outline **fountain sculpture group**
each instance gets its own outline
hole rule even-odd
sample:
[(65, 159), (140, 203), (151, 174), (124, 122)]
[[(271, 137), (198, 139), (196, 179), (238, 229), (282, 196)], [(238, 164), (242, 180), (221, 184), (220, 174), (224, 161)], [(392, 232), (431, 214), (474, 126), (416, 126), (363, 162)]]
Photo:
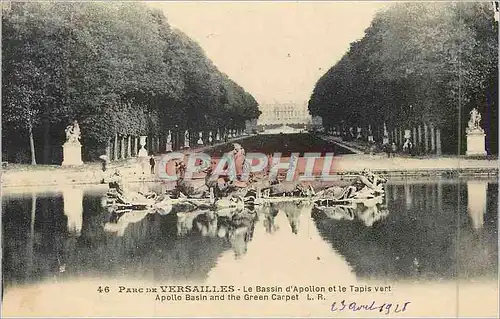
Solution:
[(177, 181), (174, 189), (163, 193), (130, 191), (123, 182), (120, 174), (117, 170), (108, 181), (110, 188), (106, 196), (104, 204), (112, 215), (127, 216), (124, 220), (140, 218), (146, 214), (155, 214), (168, 215), (176, 205), (180, 207), (179, 211), (189, 211), (195, 209), (215, 209), (218, 214), (222, 212), (229, 214), (249, 207), (264, 206), (274, 203), (286, 202), (309, 203), (313, 205), (315, 209), (328, 215), (337, 215), (341, 212), (351, 212), (354, 206), (364, 203), (380, 204), (384, 194), (384, 186), (387, 180), (367, 170), (360, 173), (352, 184), (343, 187), (339, 186), (333, 186), (318, 192), (310, 185), (303, 184), (299, 182), (284, 182), (278, 177), (274, 178), (268, 173), (258, 177), (250, 173), (249, 180), (244, 180), (243, 176), (248, 176), (248, 167), (245, 156), (245, 151), (240, 144), (234, 143), (233, 157), (236, 168), (236, 180), (231, 174), (223, 175), (212, 175), (213, 168), (209, 167), (203, 171), (206, 175), (204, 185), (196, 187), (185, 180), (185, 164), (181, 159), (176, 162)]

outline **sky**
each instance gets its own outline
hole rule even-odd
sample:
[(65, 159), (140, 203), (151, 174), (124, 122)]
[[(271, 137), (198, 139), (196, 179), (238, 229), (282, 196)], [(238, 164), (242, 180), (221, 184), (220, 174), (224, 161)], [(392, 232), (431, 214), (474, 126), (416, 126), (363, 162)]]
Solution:
[(253, 95), (259, 104), (286, 103), (304, 103), (308, 101), (317, 80), (346, 53), (351, 42), (363, 37), (364, 31), (370, 24), (376, 11), (386, 6), (385, 2), (219, 2), (210, 2), (149, 2), (148, 5), (162, 9), (170, 25), (181, 30), (201, 45), (207, 55), (221, 71), (225, 73), (248, 92)]

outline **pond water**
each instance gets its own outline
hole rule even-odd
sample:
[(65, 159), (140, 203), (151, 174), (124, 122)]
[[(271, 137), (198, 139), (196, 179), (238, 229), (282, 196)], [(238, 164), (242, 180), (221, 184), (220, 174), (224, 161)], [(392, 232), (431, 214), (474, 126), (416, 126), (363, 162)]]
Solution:
[(34, 191), (19, 193), (4, 192), (2, 200), (3, 235), (3, 267), (4, 289), (57, 277), (61, 281), (85, 277), (108, 279), (117, 278), (137, 278), (159, 282), (187, 282), (202, 283), (215, 282), (221, 278), (241, 282), (248, 278), (257, 278), (263, 283), (275, 281), (306, 279), (312, 270), (319, 276), (329, 276), (332, 271), (347, 281), (358, 280), (408, 280), (419, 279), (442, 280), (458, 278), (469, 280), (478, 278), (496, 280), (498, 267), (497, 232), (498, 183), (487, 180), (443, 180), (414, 180), (392, 181), (386, 187), (386, 195), (380, 203), (349, 208), (340, 208), (327, 212), (315, 210), (310, 204), (282, 203), (236, 213), (204, 210), (190, 212), (174, 211), (167, 215), (133, 214), (112, 220), (101, 202), (106, 189), (102, 187), (92, 188), (70, 188), (48, 192)]

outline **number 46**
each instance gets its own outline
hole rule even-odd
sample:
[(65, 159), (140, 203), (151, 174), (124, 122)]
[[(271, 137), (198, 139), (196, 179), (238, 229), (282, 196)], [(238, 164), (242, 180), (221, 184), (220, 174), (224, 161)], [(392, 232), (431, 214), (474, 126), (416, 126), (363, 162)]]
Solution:
[(108, 286), (105, 286), (104, 288), (101, 286), (99, 286), (97, 290), (100, 293), (108, 293), (110, 290)]

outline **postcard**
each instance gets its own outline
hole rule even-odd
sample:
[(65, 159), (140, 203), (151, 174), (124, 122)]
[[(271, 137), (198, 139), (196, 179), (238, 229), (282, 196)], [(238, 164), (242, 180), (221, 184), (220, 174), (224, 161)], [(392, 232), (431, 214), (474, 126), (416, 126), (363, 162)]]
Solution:
[(498, 317), (498, 36), (499, 2), (257, 1), (2, 2), (2, 317), (196, 318), (201, 317), (433, 318)]

